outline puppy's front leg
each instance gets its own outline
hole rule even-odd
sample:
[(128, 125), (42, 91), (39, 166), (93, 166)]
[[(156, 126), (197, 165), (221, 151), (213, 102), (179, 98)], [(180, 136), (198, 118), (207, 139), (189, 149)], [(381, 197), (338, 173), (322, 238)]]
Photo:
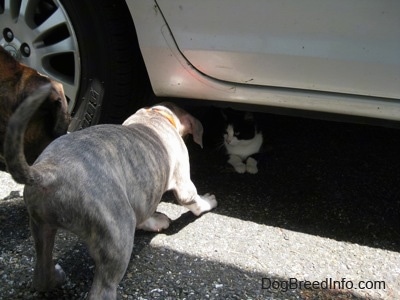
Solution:
[(215, 196), (211, 194), (206, 194), (202, 196), (198, 195), (196, 188), (190, 179), (185, 181), (183, 181), (178, 183), (176, 189), (174, 189), (174, 193), (176, 198), (180, 204), (186, 207), (191, 211), (197, 216), (198, 216), (205, 212), (209, 211), (217, 206), (217, 202)]

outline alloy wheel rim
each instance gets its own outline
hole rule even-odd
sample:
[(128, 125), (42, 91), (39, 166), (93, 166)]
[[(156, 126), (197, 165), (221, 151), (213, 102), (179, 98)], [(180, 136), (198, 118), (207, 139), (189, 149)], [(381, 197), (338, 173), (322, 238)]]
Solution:
[(72, 24), (64, 8), (59, 0), (0, 0), (0, 45), (3, 47), (22, 63), (30, 66), (42, 74), (46, 75), (62, 83), (64, 87), (65, 94), (69, 101), (69, 110), (73, 108), (78, 94), (81, 75), (80, 56), (78, 44)]

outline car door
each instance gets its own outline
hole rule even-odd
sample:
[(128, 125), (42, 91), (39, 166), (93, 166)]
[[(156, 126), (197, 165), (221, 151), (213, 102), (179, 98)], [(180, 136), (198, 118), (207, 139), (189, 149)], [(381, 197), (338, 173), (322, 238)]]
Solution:
[(180, 51), (195, 68), (207, 76), (224, 81), (247, 85), (274, 87), (285, 89), (317, 91), (398, 99), (400, 91), (400, 2), (389, 0), (356, 0), (352, 1), (338, 0), (334, 1), (320, 0), (250, 0), (242, 1), (220, 0), (158, 0), (157, 2)]

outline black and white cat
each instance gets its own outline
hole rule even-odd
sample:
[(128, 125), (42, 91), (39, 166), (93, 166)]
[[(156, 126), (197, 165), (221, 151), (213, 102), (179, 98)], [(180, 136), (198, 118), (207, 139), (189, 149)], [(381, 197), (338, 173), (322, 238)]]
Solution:
[(247, 172), (253, 174), (258, 173), (257, 160), (250, 156), (260, 152), (261, 147), (263, 143), (263, 136), (262, 132), (258, 130), (253, 114), (249, 112), (242, 112), (231, 110), (224, 110), (223, 115), (226, 122), (225, 131), (223, 135), (224, 139), (224, 145), (228, 155), (229, 155), (228, 163), (231, 164), (238, 173), (243, 173)]

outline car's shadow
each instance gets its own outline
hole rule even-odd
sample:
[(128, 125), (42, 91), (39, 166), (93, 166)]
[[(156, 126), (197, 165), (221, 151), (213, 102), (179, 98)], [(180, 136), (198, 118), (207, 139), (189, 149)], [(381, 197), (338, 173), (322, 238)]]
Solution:
[(205, 126), (205, 148), (201, 150), (188, 140), (189, 151), (191, 158), (192, 178), (200, 192), (211, 192), (216, 194), (220, 204), (215, 213), (287, 229), (359, 244), (400, 252), (400, 130), (372, 126), (341, 123), (263, 114), (259, 115), (264, 134), (265, 146), (266, 151), (259, 156), (259, 173), (255, 175), (235, 173), (232, 167), (226, 163), (227, 158), (221, 145), (220, 121), (215, 110), (200, 110), (199, 117)]
[[(205, 146), (203, 150), (188, 140), (189, 151), (191, 156), (192, 179), (201, 193), (211, 192), (216, 194), (219, 204), (214, 213), (277, 227), (379, 248), (400, 252), (399, 224), (400, 201), (400, 161), (398, 155), (400, 148), (397, 144), (400, 135), (398, 131), (373, 127), (269, 116), (264, 122), (267, 150), (260, 159), (258, 175), (236, 174), (226, 162), (226, 158), (215, 142), (219, 138), (218, 131), (209, 131), (214, 122), (202, 120), (206, 130)], [(120, 285), (119, 297), (126, 292), (134, 297), (183, 299), (198, 299), (207, 294), (219, 299), (244, 298), (248, 296), (263, 298), (294, 298), (305, 291), (262, 289), (262, 278), (283, 282), (289, 279), (273, 275), (246, 271), (235, 266), (182, 253), (167, 248), (153, 247), (150, 243), (155, 235), (137, 231), (130, 265)], [(55, 257), (67, 274), (69, 280), (63, 288), (44, 295), (32, 292), (32, 299), (83, 299), (87, 294), (75, 294), (76, 285), (80, 284), (80, 290), (89, 291), (93, 272), (93, 263), (84, 244), (77, 240), (72, 240), (69, 244), (56, 242)], [(27, 215), (22, 199), (11, 205), (1, 204), (3, 250), (10, 251), (21, 244), (32, 243), (29, 232)], [(342, 296), (346, 299), (361, 299), (349, 292), (326, 290), (312, 290), (310, 295), (302, 294), (304, 299), (331, 299)], [(197, 219), (189, 212), (181, 215), (164, 234), (173, 235)], [(16, 277), (23, 279), (18, 286), (13, 286), (13, 295), (23, 293), (31, 283), (31, 277), (16, 269)], [(31, 244), (30, 253), (23, 254), (33, 258), (34, 252)], [(136, 295), (131, 293), (133, 286), (138, 286)], [(148, 294), (143, 296), (143, 284)], [(172, 201), (172, 197), (167, 196), (165, 200)]]

